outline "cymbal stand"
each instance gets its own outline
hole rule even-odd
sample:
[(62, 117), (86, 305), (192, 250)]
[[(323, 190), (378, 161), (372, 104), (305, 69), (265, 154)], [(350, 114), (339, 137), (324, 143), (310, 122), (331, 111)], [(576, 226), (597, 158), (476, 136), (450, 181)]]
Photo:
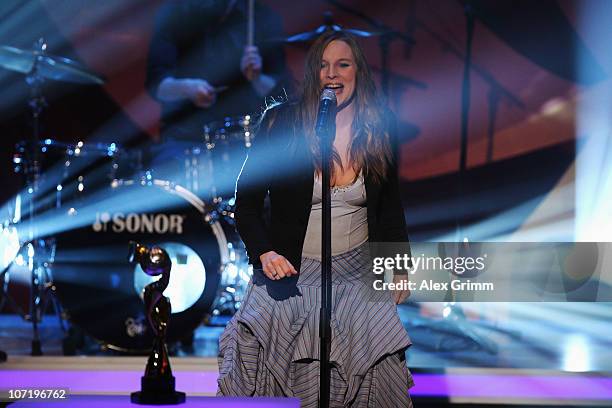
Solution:
[(27, 314), (18, 304), (14, 299), (9, 293), (9, 287), (10, 279), (9, 270), (13, 263), (11, 262), (0, 272), (0, 276), (2, 288), (0, 290), (0, 312), (7, 306), (14, 312), (24, 319), (26, 319)]
[(27, 151), (26, 163), (24, 167), (24, 173), (26, 181), (26, 191), (28, 195), (27, 206), (28, 219), (27, 224), (27, 250), (28, 267), (31, 273), (30, 304), (30, 310), (26, 318), (32, 322), (33, 334), (31, 348), (31, 355), (36, 356), (42, 355), (42, 351), (38, 324), (40, 323), (50, 295), (63, 330), (59, 303), (54, 295), (54, 287), (51, 281), (50, 261), (52, 262), (54, 250), (54, 244), (39, 237), (35, 220), (36, 216), (35, 200), (38, 192), (41, 171), (39, 158), (40, 138), (40, 117), (47, 104), (42, 92), (43, 78), (38, 71), (39, 58), (45, 54), (47, 45), (42, 37), (34, 45), (34, 51), (40, 55), (34, 61), (32, 68), (25, 79), (30, 89), (30, 97), (29, 104), (32, 114), (32, 138)]
[(398, 39), (402, 41), (406, 47), (411, 47), (415, 44), (415, 40), (410, 35), (393, 29), (382, 22), (361, 11), (346, 5), (336, 0), (327, 0), (328, 3), (343, 11), (355, 16), (364, 21), (380, 32), (379, 44), (381, 59), (381, 89), (385, 97), (389, 99), (390, 73), (389, 65), (390, 45), (393, 40)]

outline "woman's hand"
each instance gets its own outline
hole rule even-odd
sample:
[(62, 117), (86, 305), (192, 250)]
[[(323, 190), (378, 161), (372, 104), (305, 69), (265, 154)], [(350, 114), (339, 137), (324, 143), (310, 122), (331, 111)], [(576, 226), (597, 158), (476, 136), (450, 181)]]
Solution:
[(407, 289), (403, 290), (394, 290), (392, 293), (392, 297), (396, 304), (401, 304), (409, 297), (411, 293), (410, 289), (406, 288), (408, 287), (409, 274), (403, 274), (401, 275), (393, 275), (393, 283), (398, 284), (402, 283), (400, 284)]
[(283, 256), (278, 254), (274, 251), (270, 251), (260, 255), (260, 259), (264, 273), (269, 278), (275, 280), (290, 276), (297, 275), (297, 271), (289, 261)]

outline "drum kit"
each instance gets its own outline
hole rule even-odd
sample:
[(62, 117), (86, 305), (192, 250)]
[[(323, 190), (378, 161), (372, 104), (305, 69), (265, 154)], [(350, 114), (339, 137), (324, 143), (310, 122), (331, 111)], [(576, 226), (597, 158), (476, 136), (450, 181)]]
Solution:
[[(0, 276), (3, 285), (0, 291), (0, 310), (6, 303), (33, 325), (32, 355), (42, 355), (39, 325), (49, 303), (53, 306), (65, 331), (89, 334), (104, 348), (129, 353), (148, 353), (153, 339), (143, 308), (142, 289), (158, 277), (152, 277), (128, 261), (129, 241), (163, 247), (171, 257), (173, 268), (170, 282), (164, 293), (172, 302), (172, 316), (167, 337), (170, 342), (189, 339), (200, 324), (224, 324), (239, 308), (251, 275), (245, 248), (234, 227), (233, 198), (219, 197), (214, 177), (225, 171), (228, 150), (239, 150), (242, 157), (230, 156), (231, 160), (242, 162), (253, 137), (254, 116), (230, 118), (203, 126), (200, 142), (184, 150), (182, 171), (171, 179), (156, 178), (154, 169), (144, 169), (141, 150), (129, 150), (116, 143), (64, 143), (50, 139), (40, 140), (38, 119), (46, 104), (42, 91), (45, 79), (85, 84), (103, 84), (103, 79), (72, 60), (47, 54), (45, 41), (40, 39), (32, 51), (5, 46), (0, 47), (0, 67), (25, 74), (31, 92), (30, 105), (34, 127), (31, 137), (17, 145), (13, 160), (15, 171), (25, 177), (25, 188), (13, 199), (10, 217), (2, 223), (0, 234)], [(30, 289), (29, 312), (24, 312), (8, 292), (11, 275), (28, 275)], [(75, 353), (75, 341), (66, 336), (64, 354)]]

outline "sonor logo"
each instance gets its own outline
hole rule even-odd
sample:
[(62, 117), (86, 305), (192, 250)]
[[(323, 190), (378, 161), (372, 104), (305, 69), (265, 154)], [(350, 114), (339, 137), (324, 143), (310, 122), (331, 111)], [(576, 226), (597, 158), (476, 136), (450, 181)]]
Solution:
[(126, 232), (131, 233), (146, 233), (167, 234), (165, 233), (179, 234), (183, 234), (183, 227), (184, 215), (178, 214), (161, 214), (117, 213), (111, 214), (107, 212), (96, 213), (96, 221), (92, 225), (92, 229), (97, 232), (103, 232), (112, 231), (118, 233)]

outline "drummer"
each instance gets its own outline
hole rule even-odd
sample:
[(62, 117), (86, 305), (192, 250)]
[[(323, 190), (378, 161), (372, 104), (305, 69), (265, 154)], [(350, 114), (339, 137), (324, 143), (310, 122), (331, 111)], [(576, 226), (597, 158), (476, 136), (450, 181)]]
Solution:
[[(172, 0), (162, 5), (158, 11), (148, 57), (146, 85), (150, 93), (162, 104), (161, 132), (163, 141), (183, 141), (202, 142), (202, 126), (226, 117), (260, 113), (267, 95), (281, 95), (286, 71), (283, 49), (269, 40), (283, 37), (280, 18), (265, 6), (255, 2), (254, 13), (253, 45), (247, 45), (248, 0)], [(162, 149), (167, 156), (169, 147), (165, 145)]]

